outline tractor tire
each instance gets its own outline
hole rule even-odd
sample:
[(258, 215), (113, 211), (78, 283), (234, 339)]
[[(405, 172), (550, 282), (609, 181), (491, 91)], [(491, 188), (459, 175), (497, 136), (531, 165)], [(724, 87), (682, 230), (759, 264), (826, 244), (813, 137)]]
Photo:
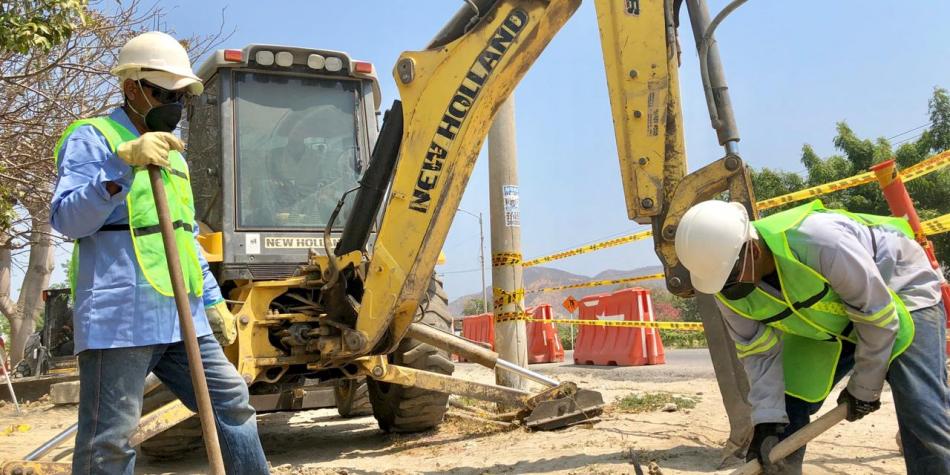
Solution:
[[(448, 394), (409, 387), (367, 379), (369, 395), (374, 415), (380, 428), (386, 432), (418, 432), (431, 429), (441, 424), (448, 407)], [(448, 352), (416, 340), (405, 338), (389, 357), (389, 362), (411, 368), (449, 375), (455, 370)], [(416, 316), (416, 321), (441, 330), (450, 331), (452, 318), (449, 312), (447, 296), (440, 280), (433, 278), (430, 282), (428, 290), (428, 305), (424, 302)]]
[[(162, 460), (180, 459), (183, 455), (204, 448), (200, 419), (194, 416), (157, 435), (156, 435), (140, 444), (139, 448), (143, 454), (151, 458)], [(167, 403), (177, 399), (166, 387), (162, 386), (145, 396), (143, 404), (143, 415), (156, 409)]]
[(334, 396), (339, 415), (344, 418), (350, 418), (368, 416), (373, 414), (372, 407), (369, 399), (367, 383), (364, 378), (357, 379), (339, 379), (334, 386)]

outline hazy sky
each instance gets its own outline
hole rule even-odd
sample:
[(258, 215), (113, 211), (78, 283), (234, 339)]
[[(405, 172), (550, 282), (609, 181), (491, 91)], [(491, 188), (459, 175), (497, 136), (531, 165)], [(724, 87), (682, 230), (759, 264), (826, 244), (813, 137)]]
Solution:
[[(742, 140), (740, 148), (744, 159), (754, 167), (768, 166), (797, 172), (804, 168), (799, 162), (802, 143), (811, 143), (822, 156), (833, 152), (834, 122), (845, 119), (860, 136), (890, 137), (927, 123), (926, 104), (934, 86), (950, 86), (945, 19), (950, 17), (950, 2), (864, 0), (780, 2), (752, 0), (730, 16), (717, 32)], [(524, 256), (531, 257), (640, 229), (626, 217), (593, 2), (587, 0), (557, 36), (522, 81), (515, 93)], [(185, 36), (216, 31), (223, 17), (227, 29), (237, 29), (223, 47), (240, 48), (253, 42), (342, 50), (378, 66), (385, 107), (397, 96), (391, 69), (401, 51), (422, 48), (463, 2), (444, 0), (384, 1), (177, 1), (158, 1), (167, 12), (165, 30)], [(681, 79), (690, 170), (722, 156), (709, 123), (699, 78), (696, 55), (684, 7), (680, 41), (683, 46)], [(459, 212), (446, 243), (447, 264), (440, 266), (451, 298), (479, 290), (477, 220)], [(643, 242), (553, 263), (553, 267), (584, 274), (656, 264), (651, 243)], [(488, 233), (487, 157), (483, 153), (460, 206), (476, 214), (484, 211)], [(713, 15), (727, 2), (710, 1)], [(63, 280), (59, 268), (53, 280)]]

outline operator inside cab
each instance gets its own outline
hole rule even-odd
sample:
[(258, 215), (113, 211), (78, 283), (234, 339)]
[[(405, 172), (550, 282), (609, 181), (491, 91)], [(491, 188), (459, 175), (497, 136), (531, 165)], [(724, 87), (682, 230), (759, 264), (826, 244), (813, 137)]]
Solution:
[[(267, 228), (319, 228), (325, 225), (341, 195), (355, 186), (362, 170), (357, 146), (356, 101), (353, 91), (348, 91), (342, 82), (333, 85), (301, 78), (283, 78), (276, 85), (273, 78), (241, 76), (238, 82), (238, 129), (241, 201), (241, 221), (244, 226)], [(347, 207), (338, 218), (338, 224), (346, 220)]]

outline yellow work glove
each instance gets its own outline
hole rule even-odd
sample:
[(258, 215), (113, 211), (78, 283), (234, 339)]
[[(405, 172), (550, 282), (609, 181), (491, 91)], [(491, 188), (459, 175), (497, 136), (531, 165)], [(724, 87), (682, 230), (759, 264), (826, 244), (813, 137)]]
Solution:
[(184, 145), (177, 137), (170, 133), (164, 132), (147, 132), (136, 139), (125, 142), (118, 146), (116, 152), (119, 158), (132, 166), (141, 167), (153, 164), (166, 169), (169, 165), (168, 157), (170, 150), (176, 150), (180, 152), (184, 150)]
[(215, 338), (220, 343), (222, 347), (231, 345), (236, 340), (237, 336), (236, 318), (228, 309), (226, 302), (223, 301), (210, 307), (206, 307), (206, 313)]

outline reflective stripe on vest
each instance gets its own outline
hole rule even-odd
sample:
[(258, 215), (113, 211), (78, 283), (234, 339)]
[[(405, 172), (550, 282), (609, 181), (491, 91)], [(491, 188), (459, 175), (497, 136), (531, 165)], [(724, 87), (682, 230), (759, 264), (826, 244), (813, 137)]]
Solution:
[[(105, 225), (98, 231), (130, 231), (137, 262), (145, 278), (156, 291), (165, 296), (173, 296), (163, 243), (148, 172), (145, 168), (134, 168), (131, 186), (126, 198), (129, 225)], [(203, 276), (196, 251), (193, 234), (194, 212), (193, 197), (186, 163), (180, 153), (171, 150), (168, 157), (171, 169), (162, 171), (162, 176), (169, 202), (169, 209), (175, 233), (185, 286), (189, 294), (201, 297), (203, 289)], [(66, 139), (78, 126), (89, 125), (95, 127), (106, 139), (112, 152), (122, 143), (135, 138), (134, 134), (117, 122), (109, 118), (103, 117), (76, 121), (69, 125), (57, 143), (54, 153), (54, 161), (58, 163), (59, 152)], [(70, 265), (69, 278), (72, 291), (76, 290), (76, 277), (80, 263), (78, 239)]]
[[(905, 219), (859, 214), (838, 210), (828, 210), (817, 200), (813, 202), (752, 222), (760, 237), (768, 246), (773, 255), (782, 293), (780, 299), (759, 288), (742, 299), (730, 300), (718, 293), (717, 297), (721, 303), (740, 316), (761, 322), (782, 332), (786, 393), (810, 402), (822, 401), (830, 392), (843, 340), (856, 342), (851, 319), (857, 319), (881, 327), (899, 318), (899, 331), (891, 354), (890, 361), (904, 351), (913, 339), (914, 327), (910, 314), (899, 297), (891, 290), (892, 303), (871, 315), (865, 315), (849, 310), (822, 275), (798, 260), (789, 247), (786, 232), (797, 227), (808, 215), (819, 212), (831, 212), (845, 216), (870, 227), (885, 226), (896, 228), (912, 239), (913, 235)], [(738, 356), (743, 358), (766, 351), (776, 345), (764, 340), (762, 344), (736, 345)], [(764, 333), (759, 339), (765, 338), (769, 333)]]

